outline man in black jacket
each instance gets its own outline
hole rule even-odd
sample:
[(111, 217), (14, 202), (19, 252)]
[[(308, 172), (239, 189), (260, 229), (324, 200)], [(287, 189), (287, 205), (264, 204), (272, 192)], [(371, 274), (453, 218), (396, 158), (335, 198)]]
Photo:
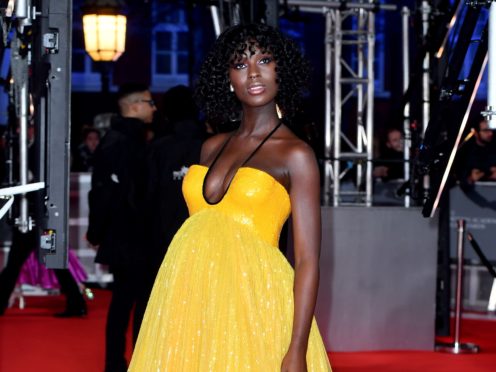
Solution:
[(182, 181), (190, 165), (194, 164), (199, 162), (201, 149), (205, 133), (198, 121), (198, 111), (189, 88), (185, 86), (179, 85), (170, 89), (164, 94), (162, 106), (166, 121), (172, 134), (158, 139), (151, 143), (147, 158), (147, 182), (145, 222), (145, 261), (146, 268), (143, 278), (146, 283), (147, 291), (142, 292), (142, 296), (138, 299), (136, 313), (144, 314), (147, 303), (155, 278), (169, 245), (177, 231), (188, 216), (188, 211), (182, 192)]
[(493, 140), (494, 134), (486, 119), (482, 118), (475, 123), (474, 128), (474, 135), (464, 146), (457, 156), (461, 175), (460, 176), (462, 184), (472, 185), (476, 182), (492, 182), (496, 181), (496, 147)]
[[(113, 274), (112, 297), (107, 318), (106, 337), (105, 372), (127, 371), (127, 363), (124, 356), (126, 332), (133, 307), (142, 292), (144, 263), (143, 250), (143, 209), (145, 193), (145, 170), (146, 126), (152, 122), (156, 108), (150, 92), (146, 86), (138, 84), (129, 84), (121, 87), (118, 96), (120, 115), (113, 120), (110, 129), (102, 139), (94, 155), (94, 167), (92, 177), (92, 186), (89, 196), (89, 226), (87, 234), (88, 241), (98, 249), (95, 261), (107, 265)], [(133, 339), (135, 342), (141, 323), (141, 314), (136, 313), (133, 324)]]

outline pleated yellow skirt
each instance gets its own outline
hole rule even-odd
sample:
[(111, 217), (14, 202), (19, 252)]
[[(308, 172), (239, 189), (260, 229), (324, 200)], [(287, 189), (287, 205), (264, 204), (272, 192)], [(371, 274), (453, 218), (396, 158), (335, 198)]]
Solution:
[[(293, 317), (293, 269), (278, 249), (258, 237), (252, 230), (221, 212), (209, 209), (195, 214), (186, 221), (173, 240), (156, 279), (141, 328), (129, 370), (133, 372), (184, 371), (198, 372), (215, 371), (223, 372), (256, 371), (265, 372), (280, 371), (281, 362), (290, 343)], [(311, 330), (307, 354), (308, 371), (331, 371), (326, 351), (314, 319)]]

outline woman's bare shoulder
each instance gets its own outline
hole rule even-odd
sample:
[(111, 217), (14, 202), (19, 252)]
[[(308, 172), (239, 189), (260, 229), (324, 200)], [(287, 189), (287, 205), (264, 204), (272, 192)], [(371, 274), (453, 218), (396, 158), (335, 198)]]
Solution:
[(285, 157), (289, 163), (298, 163), (311, 161), (315, 161), (315, 155), (314, 151), (310, 145), (306, 142), (297, 136), (288, 128), (281, 134), (280, 140), (280, 144), (285, 155)]
[(283, 160), (288, 178), (288, 189), (291, 195), (298, 197), (302, 195), (312, 195), (317, 192), (320, 181), (319, 169), (315, 153), (311, 146), (306, 142), (293, 134), (284, 141), (284, 156)]

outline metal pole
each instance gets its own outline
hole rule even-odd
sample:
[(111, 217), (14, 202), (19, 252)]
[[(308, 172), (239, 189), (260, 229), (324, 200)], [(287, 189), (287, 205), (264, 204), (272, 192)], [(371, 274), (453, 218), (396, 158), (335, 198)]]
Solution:
[(457, 269), (456, 286), (455, 309), (455, 339), (454, 337), (455, 348), (459, 348), (460, 340), (460, 323), (462, 306), (463, 296), (462, 297), (463, 289), (463, 273), (464, 243), (465, 221), (461, 219), (457, 221)]
[[(422, 133), (424, 137), (427, 126), (429, 121), (430, 113), (430, 53), (427, 51), (423, 61), (422, 94)], [(422, 25), (423, 35), (426, 39), (429, 29), (429, 19), (431, 11), (432, 10), (430, 6), (428, 1), (422, 1), (421, 9), (422, 17)], [(423, 176), (423, 189), (426, 194), (430, 188), (430, 180), (428, 175)]]
[[(356, 136), (357, 150), (358, 154), (363, 152), (363, 144), (364, 110), (365, 100), (363, 83), (358, 83), (356, 87), (357, 93), (356, 119), (357, 121), (357, 131)], [(362, 43), (364, 36), (358, 36), (357, 55), (357, 74), (359, 79), (363, 79), (365, 77), (364, 72), (364, 66), (365, 52), (364, 44)], [(359, 9), (358, 12), (357, 23), (358, 21), (357, 30), (364, 30), (367, 19), (367, 14), (363, 9)], [(360, 188), (362, 184), (363, 174), (363, 166), (361, 162), (357, 162), (356, 183), (357, 188)]]
[(456, 286), (455, 309), (455, 330), (454, 343), (448, 344), (440, 344), (436, 345), (436, 350), (438, 351), (456, 354), (469, 353), (478, 353), (479, 349), (477, 345), (469, 343), (464, 344), (460, 343), (461, 323), (461, 316), (463, 296), (463, 272), (464, 268), (463, 266), (464, 252), (465, 230), (465, 220), (459, 219), (457, 222), (457, 275)]
[(367, 85), (366, 129), (367, 133), (367, 146), (366, 191), (366, 206), (372, 206), (372, 190), (373, 180), (372, 176), (373, 142), (373, 127), (374, 105), (374, 83), (375, 79), (374, 68), (375, 46), (375, 16), (374, 12), (370, 11), (368, 13), (368, 34), (367, 32), (368, 44), (367, 71), (367, 78), (369, 82)]
[(491, 289), (488, 305), (487, 309), (489, 310), (487, 311), (496, 311), (496, 277), (494, 280), (493, 278), (493, 283)]
[(15, 13), (17, 18), (22, 19), (29, 18), (30, 14), (30, 0), (17, 0), (15, 6)]
[(329, 206), (331, 198), (331, 186), (333, 174), (332, 173), (331, 153), (332, 141), (332, 123), (331, 119), (332, 111), (331, 93), (332, 71), (331, 61), (332, 55), (332, 13), (328, 10), (325, 14), (326, 29), (325, 34), (325, 145), (324, 154), (325, 158), (324, 163), (324, 179), (323, 202), (324, 206)]
[(18, 24), (18, 28), (19, 32), (23, 33), (25, 26), (29, 26), (32, 25), (32, 13), (31, 0), (17, 0), (14, 7), (15, 11), (16, 17), (19, 21)]
[[(403, 92), (405, 93), (410, 83), (409, 50), (409, 23), (410, 11), (408, 7), (404, 6), (401, 11), (402, 19), (402, 38), (403, 50), (402, 54), (403, 70)], [(403, 125), (404, 139), (404, 143), (403, 147), (404, 153), (404, 179), (406, 183), (410, 178), (410, 154), (411, 142), (410, 119), (410, 104), (406, 102), (403, 113), (404, 121)], [(404, 207), (410, 207), (410, 196), (406, 194), (404, 198)]]
[[(13, 73), (18, 91), (19, 107), (18, 115), (19, 117), (19, 180), (21, 186), (28, 184), (28, 133), (29, 111), (28, 64), (31, 56), (21, 57), (19, 53), (21, 46), (20, 40), (16, 40), (15, 47), (19, 49), (15, 51), (15, 56), (13, 60), (17, 63), (17, 71)], [(17, 32), (21, 35), (24, 31), (25, 27), (31, 24), (31, 0), (18, 0), (15, 6), (15, 12), (16, 16), (19, 20)], [(20, 195), (19, 216), (15, 222), (19, 230), (24, 233), (28, 231), (32, 228), (32, 222), (28, 214), (28, 201), (25, 193)]]
[(213, 22), (214, 30), (216, 38), (220, 35), (221, 31), (220, 19), (219, 14), (219, 10), (217, 6), (213, 5), (211, 5), (210, 8), (212, 20)]
[[(422, 104), (423, 132), (424, 134), (428, 124), (430, 112), (430, 53), (427, 52), (425, 56), (423, 61), (422, 94)], [(431, 8), (428, 1), (422, 1), (421, 11), (422, 17), (422, 23), (423, 37), (426, 38), (429, 30), (429, 17), (431, 12)]]
[(334, 11), (335, 19), (335, 25), (333, 35), (334, 52), (333, 56), (334, 78), (333, 84), (334, 90), (334, 158), (333, 165), (334, 163), (333, 204), (335, 207), (339, 205), (340, 201), (340, 154), (341, 150), (340, 146), (341, 124), (341, 60), (342, 46), (341, 11), (338, 10)]
[(108, 62), (100, 62), (100, 67), (101, 87), (101, 92), (107, 95), (110, 91), (110, 66), (106, 63)]
[[(19, 135), (19, 171), (20, 185), (26, 185), (28, 182), (28, 125), (29, 105), (28, 83), (27, 78), (22, 84), (19, 97), (20, 99)], [(20, 231), (24, 233), (29, 230), (28, 215), (28, 202), (26, 194), (22, 194), (20, 201), (20, 214), (18, 222), (18, 227)]]
[(486, 111), (482, 113), (487, 118), (490, 129), (496, 129), (496, 2), (493, 1), (490, 6), (489, 15), (489, 26), (488, 49), (488, 80), (487, 84), (488, 88), (487, 99), (487, 104)]

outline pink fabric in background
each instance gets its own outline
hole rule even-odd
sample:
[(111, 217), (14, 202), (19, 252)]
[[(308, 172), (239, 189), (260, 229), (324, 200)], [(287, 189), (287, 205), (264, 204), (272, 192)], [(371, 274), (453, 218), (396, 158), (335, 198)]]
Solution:
[[(24, 264), (18, 279), (17, 284), (27, 284), (35, 286), (39, 286), (45, 289), (56, 289), (60, 288), (59, 284), (53, 270), (47, 268), (39, 262), (36, 256), (36, 252), (32, 252)], [(87, 279), (87, 274), (83, 266), (82, 266), (73, 250), (69, 248), (69, 270), (79, 285)]]

